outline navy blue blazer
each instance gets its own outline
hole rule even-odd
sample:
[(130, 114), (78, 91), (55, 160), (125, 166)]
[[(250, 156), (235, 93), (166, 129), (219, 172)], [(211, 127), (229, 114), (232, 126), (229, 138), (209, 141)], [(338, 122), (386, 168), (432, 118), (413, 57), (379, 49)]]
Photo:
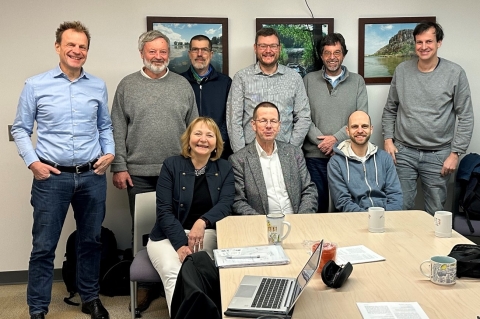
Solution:
[[(176, 251), (183, 246), (188, 245), (188, 240), (182, 225), (185, 221), (192, 207), (193, 194), (195, 181), (195, 169), (190, 158), (186, 158), (182, 156), (174, 156), (166, 159), (163, 164), (157, 184), (156, 193), (156, 222), (150, 235), (150, 239), (156, 241), (162, 240), (168, 238)], [(235, 188), (234, 175), (231, 165), (228, 161), (221, 159), (214, 161), (208, 161), (205, 174), (211, 199), (213, 206), (208, 212), (203, 215), (210, 223), (214, 228), (216, 222), (231, 214), (231, 210), (235, 194)]]

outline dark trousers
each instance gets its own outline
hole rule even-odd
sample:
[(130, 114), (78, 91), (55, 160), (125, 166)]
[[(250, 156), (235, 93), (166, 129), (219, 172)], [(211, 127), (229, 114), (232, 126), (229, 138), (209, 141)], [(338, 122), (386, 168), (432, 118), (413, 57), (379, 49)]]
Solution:
[(315, 183), (318, 193), (318, 208), (317, 212), (320, 213), (328, 212), (329, 208), (329, 193), (327, 173), (327, 165), (330, 158), (305, 158), (307, 168), (311, 176), (311, 180)]

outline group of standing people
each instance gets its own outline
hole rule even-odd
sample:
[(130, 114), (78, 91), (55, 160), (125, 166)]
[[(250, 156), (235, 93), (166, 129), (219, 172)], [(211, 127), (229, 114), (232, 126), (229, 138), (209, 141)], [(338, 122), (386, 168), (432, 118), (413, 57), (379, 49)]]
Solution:
[[(56, 68), (27, 80), (20, 99), (12, 131), (20, 155), (34, 175), (31, 202), (34, 209), (33, 246), (30, 261), (27, 297), (31, 318), (45, 318), (50, 304), (54, 254), (69, 205), (73, 207), (77, 228), (77, 283), (83, 310), (94, 318), (110, 318), (99, 298), (100, 229), (105, 215), (106, 185), (105, 172), (110, 164), (115, 187), (127, 190), (131, 215), (134, 216), (135, 194), (151, 191), (157, 192), (157, 218), (147, 246), (148, 253), (163, 282), (169, 310), (180, 266), (187, 255), (205, 249), (211, 257), (216, 244), (215, 223), (231, 214), (305, 213), (328, 212), (330, 196), (338, 211), (364, 211), (373, 206), (381, 206), (388, 210), (412, 209), (414, 204), (417, 179), (421, 179), (425, 197), (425, 208), (429, 214), (444, 208), (448, 178), (457, 167), (459, 155), (466, 152), (473, 132), (473, 112), (468, 81), (462, 67), (436, 55), (443, 39), (443, 31), (437, 23), (421, 22), (414, 30), (416, 58), (402, 63), (396, 69), (382, 117), (385, 152), (369, 142), (373, 129), (368, 111), (368, 98), (363, 78), (342, 65), (347, 49), (343, 36), (338, 33), (328, 34), (318, 44), (317, 53), (324, 63), (322, 69), (308, 74), (303, 79), (297, 72), (278, 63), (282, 46), (278, 35), (273, 28), (263, 28), (257, 32), (254, 46), (257, 62), (237, 73), (233, 79), (215, 70), (210, 62), (213, 55), (212, 42), (204, 34), (191, 38), (189, 49), (190, 68), (180, 76), (169, 70), (170, 41), (163, 33), (154, 30), (143, 33), (137, 41), (143, 68), (121, 79), (116, 92), (109, 118), (105, 82), (83, 71), (91, 39), (88, 29), (79, 22), (65, 22), (57, 29), (55, 47), (61, 61)], [(139, 310), (146, 310), (152, 298), (148, 284), (139, 298)], [(30, 138), (37, 121), (37, 145), (34, 149)]]

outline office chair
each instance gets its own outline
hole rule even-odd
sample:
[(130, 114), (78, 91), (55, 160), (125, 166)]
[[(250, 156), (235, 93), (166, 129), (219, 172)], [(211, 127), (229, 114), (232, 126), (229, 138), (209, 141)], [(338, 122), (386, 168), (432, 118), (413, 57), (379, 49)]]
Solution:
[(156, 192), (149, 192), (147, 193), (136, 194), (135, 202), (133, 248), (134, 259), (130, 268), (130, 283), (131, 309), (131, 318), (135, 319), (137, 314), (135, 310), (137, 307), (137, 282), (162, 282), (156, 270), (153, 266), (149, 258), (145, 247), (148, 241), (148, 237), (156, 221)]

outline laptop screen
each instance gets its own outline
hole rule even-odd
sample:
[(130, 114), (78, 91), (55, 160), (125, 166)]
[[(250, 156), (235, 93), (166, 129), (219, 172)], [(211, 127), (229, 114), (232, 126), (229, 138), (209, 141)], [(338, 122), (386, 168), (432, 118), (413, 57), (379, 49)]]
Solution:
[(292, 305), (294, 304), (311, 278), (312, 278), (316, 271), (318, 267), (323, 247), (323, 239), (315, 250), (298, 276), (296, 282), (296, 290), (294, 294), (294, 301)]

